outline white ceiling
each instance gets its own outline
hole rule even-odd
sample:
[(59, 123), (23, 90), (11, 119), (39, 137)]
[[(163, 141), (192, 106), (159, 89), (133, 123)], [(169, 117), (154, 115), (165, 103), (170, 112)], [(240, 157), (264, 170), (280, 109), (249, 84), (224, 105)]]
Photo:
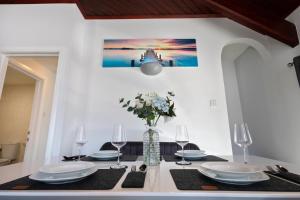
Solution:
[(4, 84), (7, 85), (33, 85), (35, 84), (35, 80), (32, 78), (24, 74), (13, 68), (9, 66), (8, 65), (7, 70)]

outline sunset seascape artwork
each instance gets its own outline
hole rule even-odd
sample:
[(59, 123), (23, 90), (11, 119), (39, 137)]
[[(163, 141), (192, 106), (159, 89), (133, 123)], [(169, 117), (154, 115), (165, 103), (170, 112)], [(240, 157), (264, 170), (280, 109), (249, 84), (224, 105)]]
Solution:
[(196, 39), (107, 39), (104, 40), (103, 63), (104, 68), (132, 67), (140, 67), (143, 63), (148, 62), (158, 62), (164, 67), (198, 67), (197, 51), (196, 46)]

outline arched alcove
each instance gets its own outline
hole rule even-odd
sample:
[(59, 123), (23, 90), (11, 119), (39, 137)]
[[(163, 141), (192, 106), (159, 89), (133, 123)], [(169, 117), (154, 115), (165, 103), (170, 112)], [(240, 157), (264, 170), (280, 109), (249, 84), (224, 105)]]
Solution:
[(233, 154), (237, 155), (242, 153), (242, 151), (238, 146), (234, 144), (233, 137), (233, 131), (234, 123), (247, 122), (253, 139), (253, 143), (248, 150), (252, 154), (263, 156), (269, 155), (268, 148), (265, 147), (267, 139), (270, 143), (270, 135), (272, 134), (270, 131), (270, 124), (268, 114), (267, 93), (265, 89), (265, 84), (264, 76), (267, 72), (267, 66), (270, 54), (262, 44), (252, 39), (246, 38), (241, 38), (229, 42), (225, 44), (222, 50), (222, 64), (226, 98), (232, 145)]
[(253, 39), (249, 38), (238, 38), (226, 42), (223, 46), (222, 51), (222, 55), (223, 53), (225, 48), (232, 45), (246, 45), (246, 46), (254, 48), (261, 56), (265, 62), (269, 60), (270, 58), (270, 54), (269, 52), (264, 45), (257, 41)]

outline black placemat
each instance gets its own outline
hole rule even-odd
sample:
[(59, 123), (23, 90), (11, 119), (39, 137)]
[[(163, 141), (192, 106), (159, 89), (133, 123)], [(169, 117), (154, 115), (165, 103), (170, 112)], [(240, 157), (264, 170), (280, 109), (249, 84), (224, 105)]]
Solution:
[[(138, 156), (136, 155), (123, 155), (120, 157), (120, 161), (131, 162), (133, 162), (137, 160)], [(89, 161), (98, 162), (96, 161), (102, 162), (113, 161), (117, 161), (117, 158), (113, 159), (105, 160), (101, 160), (93, 158), (89, 156), (83, 158), (80, 160), (85, 161)]]
[(62, 184), (56, 185), (52, 184), (47, 184), (29, 179), (28, 176), (19, 179), (0, 185), (0, 190), (106, 190), (113, 189), (125, 172), (125, 169), (99, 169), (96, 173), (80, 181), (72, 183)]
[[(185, 158), (185, 160), (190, 161), (203, 161), (207, 162), (222, 161), (228, 161), (226, 160), (216, 156), (210, 155), (208, 155), (204, 157), (191, 160), (190, 160), (187, 158)], [(175, 162), (183, 160), (181, 159), (183, 158), (173, 155), (163, 155), (164, 160), (167, 162)]]
[[(79, 156), (77, 155), (73, 156), (63, 156), (64, 159), (61, 161), (77, 161), (79, 158)], [(80, 155), (80, 159), (84, 158), (85, 157), (87, 156), (85, 155)]]
[(273, 173), (269, 171), (266, 171), (266, 173), (271, 174), (271, 175), (279, 177), (290, 181), (294, 182), (298, 184), (300, 184), (300, 175), (289, 172), (283, 172)]
[(143, 188), (144, 186), (145, 179), (146, 175), (146, 173), (142, 172), (132, 172), (128, 173), (123, 183), (122, 182), (122, 187), (125, 188)]
[(265, 181), (248, 185), (240, 186), (242, 185), (231, 185), (217, 182), (202, 175), (198, 170), (194, 169), (171, 169), (170, 172), (176, 185), (177, 189), (182, 190), (204, 190), (237, 191), (260, 191), (291, 192), (300, 192), (300, 186), (283, 180), (273, 176), (270, 176), (270, 180)]

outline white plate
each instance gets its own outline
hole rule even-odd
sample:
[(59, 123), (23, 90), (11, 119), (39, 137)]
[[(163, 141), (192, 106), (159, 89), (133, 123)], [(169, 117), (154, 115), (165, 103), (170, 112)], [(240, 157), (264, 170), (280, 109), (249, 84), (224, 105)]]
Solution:
[[(203, 154), (206, 152), (203, 150), (184, 150), (184, 154), (187, 155), (196, 155)], [(183, 153), (183, 151), (182, 150), (178, 150), (177, 153), (178, 154), (182, 155)]]
[(263, 169), (257, 166), (253, 165), (239, 163), (231, 162), (208, 162), (201, 164), (201, 167), (205, 169), (209, 170), (216, 174), (223, 176), (230, 177), (228, 178), (238, 177), (242, 177), (258, 173), (263, 171)]
[(228, 177), (223, 177), (222, 175), (216, 174), (211, 171), (201, 167), (200, 166), (199, 170), (202, 174), (216, 181), (223, 183), (237, 185), (247, 185), (259, 182), (265, 181), (270, 179), (269, 176), (262, 172), (258, 172), (247, 176), (241, 177), (230, 178)]
[(95, 164), (91, 162), (80, 161), (76, 161), (74, 162), (65, 162), (56, 164), (46, 165), (40, 168), (39, 171), (40, 172), (50, 174), (58, 174), (69, 173), (78, 172), (82, 172), (86, 171), (95, 167)]
[(94, 167), (94, 168), (87, 170), (89, 171), (81, 172), (77, 172), (70, 174), (69, 173), (65, 174), (46, 174), (42, 172), (38, 172), (33, 174), (29, 176), (29, 178), (36, 181), (43, 182), (49, 184), (62, 184), (74, 182), (79, 181), (93, 174), (98, 170)]
[(117, 156), (118, 155), (118, 151), (114, 150), (101, 150), (99, 151), (94, 153), (94, 154), (101, 155), (116, 155)]
[[(118, 155), (104, 155), (103, 153), (103, 155), (95, 153), (93, 154), (92, 154), (89, 156), (95, 159), (104, 160), (110, 160), (114, 159), (118, 157)], [(121, 152), (119, 156), (122, 156), (122, 154)]]
[[(190, 155), (184, 154), (184, 158), (195, 159), (204, 157), (208, 156), (205, 154), (198, 154)], [(177, 157), (182, 157), (182, 154), (175, 153), (174, 155), (179, 156)]]

